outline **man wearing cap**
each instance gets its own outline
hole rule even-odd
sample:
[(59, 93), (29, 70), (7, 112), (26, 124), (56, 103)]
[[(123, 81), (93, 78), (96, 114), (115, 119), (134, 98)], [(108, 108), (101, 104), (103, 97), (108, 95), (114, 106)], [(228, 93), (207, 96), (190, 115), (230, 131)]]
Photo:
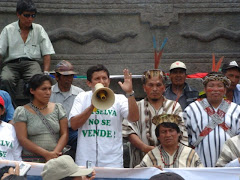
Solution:
[[(182, 110), (180, 104), (175, 101), (167, 99), (163, 96), (165, 89), (165, 77), (164, 72), (158, 69), (150, 70), (143, 73), (142, 80), (144, 90), (146, 94), (146, 98), (138, 102), (137, 101), (139, 112), (139, 121), (137, 122), (131, 123), (124, 119), (123, 126), (123, 137), (129, 140), (131, 144), (130, 149), (130, 167), (134, 167), (140, 163), (145, 154), (154, 148), (157, 144), (157, 138), (155, 135), (155, 130), (156, 126), (152, 123), (152, 119), (155, 115), (166, 114), (176, 114), (181, 116)], [(187, 135), (186, 129), (183, 120), (180, 124), (180, 129), (183, 134), (183, 138), (182, 141), (184, 144), (188, 144)]]
[(175, 61), (177, 62), (172, 63), (170, 67), (170, 75), (169, 75), (171, 82), (166, 88), (164, 95), (167, 99), (175, 100), (176, 101), (180, 103), (182, 109), (184, 110), (191, 102), (195, 101), (198, 97), (199, 92), (196, 90), (190, 87), (185, 81), (187, 76), (186, 73), (187, 68), (186, 67), (184, 63), (180, 61)]
[(226, 97), (228, 100), (233, 102), (239, 105), (240, 105), (240, 84), (238, 84), (240, 79), (240, 68), (237, 63), (236, 61), (232, 61), (232, 62), (224, 64), (223, 63), (222, 70), (223, 74), (231, 81), (231, 85), (227, 88)]
[[(16, 133), (14, 127), (10, 124), (5, 122), (0, 119), (0, 160), (11, 160), (20, 161), (22, 160), (21, 156), (22, 148), (20, 145), (16, 136)], [(0, 95), (0, 115), (1, 117), (4, 113), (5, 109), (5, 103), (2, 97)]]
[(189, 144), (194, 147), (200, 158), (205, 167), (214, 167), (218, 159), (224, 143), (228, 139), (240, 133), (240, 106), (227, 100), (223, 100), (226, 92), (226, 88), (230, 86), (230, 80), (220, 72), (210, 72), (203, 80), (204, 90), (206, 93), (206, 98), (196, 101), (192, 103), (185, 109), (184, 114), (184, 118), (185, 122), (188, 132), (188, 136)]
[[(68, 177), (71, 177), (72, 180), (90, 180), (94, 179), (96, 174), (95, 172), (96, 171), (91, 168), (87, 169), (85, 168), (81, 168), (76, 164), (75, 164), (73, 160), (70, 156), (66, 155), (63, 155), (56, 158), (50, 160), (44, 165), (42, 173), (41, 173), (43, 180), (59, 180), (64, 179)], [(89, 178), (85, 175), (88, 175), (91, 174), (91, 177)]]
[(4, 91), (5, 90), (0, 90), (0, 96), (4, 99), (5, 105), (5, 111), (3, 115), (1, 117), (2, 120), (9, 123), (13, 124), (13, 121), (12, 121), (14, 113), (14, 107), (13, 107), (11, 98), (8, 92)]
[(50, 66), (50, 55), (55, 53), (53, 47), (49, 38), (46, 32), (42, 26), (38, 24), (33, 23), (36, 16), (37, 12), (36, 6), (32, 0), (18, 0), (16, 9), (18, 21), (12, 23), (6, 26), (2, 31), (0, 35), (0, 64), (2, 64), (1, 81), (1, 89), (7, 91), (10, 95), (12, 97), (14, 106), (16, 106), (15, 98), (16, 96), (16, 87), (20, 79), (23, 79), (27, 83), (31, 77), (36, 74), (42, 73), (42, 71), (39, 62), (43, 62), (43, 72), (48, 73)]
[(152, 121), (156, 125), (155, 134), (160, 144), (146, 154), (141, 162), (137, 167), (157, 167), (161, 169), (164, 168), (173, 168), (196, 167), (202, 167), (200, 159), (196, 152), (191, 148), (180, 143), (181, 135), (178, 125), (182, 120), (180, 116), (171, 114), (164, 114), (160, 115), (154, 116)]
[[(74, 69), (72, 65), (69, 61), (63, 60), (56, 65), (55, 72), (55, 77), (57, 82), (56, 84), (52, 86), (52, 93), (50, 98), (50, 102), (59, 103), (61, 103), (66, 111), (67, 117), (68, 117), (72, 107), (74, 100), (79, 93), (84, 91), (82, 89), (73, 85), (72, 85), (74, 74), (78, 74), (74, 71)], [(69, 123), (69, 138), (68, 145), (72, 145), (72, 150), (76, 151), (78, 132), (77, 130), (75, 131), (70, 128), (70, 120)]]

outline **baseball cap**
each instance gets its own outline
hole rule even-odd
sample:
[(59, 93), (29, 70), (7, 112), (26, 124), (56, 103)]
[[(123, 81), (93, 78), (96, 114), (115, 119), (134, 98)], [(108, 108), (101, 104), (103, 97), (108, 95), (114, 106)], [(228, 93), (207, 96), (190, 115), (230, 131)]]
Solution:
[(171, 172), (167, 172), (165, 173), (161, 173), (153, 176), (148, 180), (184, 180), (184, 178), (183, 178), (179, 175), (175, 173)]
[(240, 71), (240, 67), (238, 65), (236, 61), (230, 61), (232, 62), (223, 64), (222, 69), (222, 71), (226, 71), (228, 69), (234, 68), (238, 68), (239, 72)]
[(172, 63), (170, 67), (170, 72), (172, 69), (181, 68), (187, 70), (186, 66), (183, 62), (179, 61), (175, 61), (177, 62)]
[(74, 162), (70, 155), (63, 155), (56, 158), (52, 159), (47, 162), (44, 166), (43, 171), (41, 174), (43, 178), (43, 180), (58, 180), (67, 177), (75, 177), (82, 176), (90, 174), (93, 170), (92, 168), (86, 169), (81, 168), (76, 164)]
[(0, 106), (1, 104), (4, 108), (5, 106), (4, 107), (5, 104), (4, 99), (0, 96)]
[(63, 60), (57, 64), (55, 70), (55, 72), (57, 72), (63, 75), (70, 75), (77, 74), (77, 72), (74, 72), (74, 70), (73, 66), (69, 61)]

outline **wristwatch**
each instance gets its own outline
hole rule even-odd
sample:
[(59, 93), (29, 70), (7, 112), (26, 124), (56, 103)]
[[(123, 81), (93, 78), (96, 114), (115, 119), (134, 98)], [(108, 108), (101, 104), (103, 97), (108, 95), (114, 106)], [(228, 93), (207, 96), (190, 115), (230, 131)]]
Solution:
[(49, 71), (44, 71), (43, 74), (46, 75), (50, 75)]
[(130, 94), (126, 93), (126, 98), (128, 98), (134, 96), (134, 95), (135, 94), (133, 90)]

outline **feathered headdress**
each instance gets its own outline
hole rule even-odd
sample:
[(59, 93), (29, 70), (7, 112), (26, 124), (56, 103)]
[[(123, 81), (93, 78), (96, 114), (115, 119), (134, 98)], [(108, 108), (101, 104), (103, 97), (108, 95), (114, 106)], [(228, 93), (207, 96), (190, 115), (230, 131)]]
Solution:
[(221, 57), (217, 63), (216, 64), (215, 57), (215, 56), (216, 55), (212, 54), (212, 72), (208, 73), (203, 79), (203, 83), (204, 87), (209, 81), (215, 81), (215, 80), (223, 82), (226, 86), (228, 88), (230, 86), (231, 82), (225, 75), (219, 72), (219, 70), (221, 66), (221, 64), (223, 60), (224, 56)]
[(168, 39), (169, 38), (165, 38), (160, 48), (160, 52), (158, 54), (157, 49), (157, 45), (156, 41), (155, 36), (153, 36), (153, 40), (154, 52), (154, 61), (155, 59), (154, 64), (154, 69), (158, 69), (160, 62), (161, 57), (163, 52), (164, 47)]
[(212, 72), (218, 72), (221, 66), (221, 64), (223, 60), (224, 56), (221, 57), (217, 63), (216, 64), (215, 55), (213, 52), (212, 57)]
[(152, 122), (157, 126), (159, 124), (164, 123), (162, 122), (167, 122), (174, 123), (178, 125), (180, 124), (182, 120), (180, 116), (173, 114), (160, 114), (162, 115), (157, 115), (153, 117)]

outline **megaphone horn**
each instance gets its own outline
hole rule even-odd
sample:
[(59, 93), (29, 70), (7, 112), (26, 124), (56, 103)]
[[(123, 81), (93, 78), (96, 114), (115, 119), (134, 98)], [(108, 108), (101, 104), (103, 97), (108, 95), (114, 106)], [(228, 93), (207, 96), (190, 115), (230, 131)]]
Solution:
[(95, 108), (102, 110), (105, 110), (109, 108), (114, 104), (115, 100), (115, 96), (113, 92), (110, 88), (104, 87), (103, 84), (99, 83), (98, 82), (95, 86), (94, 91), (92, 98), (92, 102)]

